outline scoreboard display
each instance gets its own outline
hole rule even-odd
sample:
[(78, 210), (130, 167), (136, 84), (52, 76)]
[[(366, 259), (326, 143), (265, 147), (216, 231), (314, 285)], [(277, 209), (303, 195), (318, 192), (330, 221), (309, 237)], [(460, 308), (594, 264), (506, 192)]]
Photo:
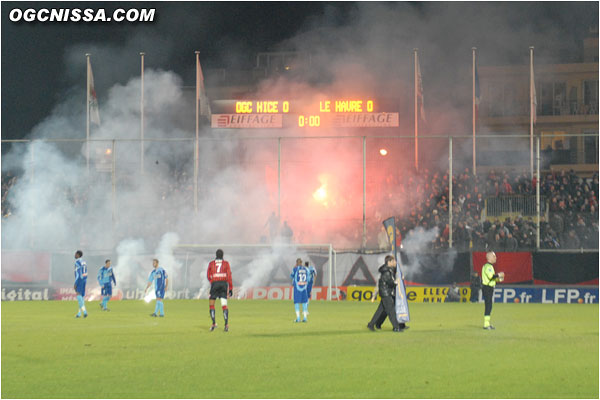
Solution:
[(350, 100), (346, 99), (325, 99), (313, 104), (299, 104), (286, 100), (245, 100), (235, 101), (230, 113), (224, 114), (212, 114), (211, 121), (211, 127), (220, 129), (285, 128), (350, 128), (399, 127), (399, 116), (397, 112), (386, 112), (379, 110), (375, 101), (371, 99)]

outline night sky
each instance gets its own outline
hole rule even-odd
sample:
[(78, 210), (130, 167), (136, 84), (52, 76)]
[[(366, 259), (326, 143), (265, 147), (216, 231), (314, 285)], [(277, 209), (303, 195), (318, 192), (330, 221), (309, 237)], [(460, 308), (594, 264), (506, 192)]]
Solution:
[[(65, 2), (57, 3), (2, 2), (2, 139), (25, 138), (34, 126), (40, 123), (67, 96), (81, 76), (70, 71), (68, 52), (79, 45), (84, 59), (86, 46), (129, 43), (130, 47), (138, 44), (136, 51), (146, 51), (146, 67), (173, 71), (182, 77), (185, 85), (193, 85), (194, 50), (201, 50), (203, 68), (246, 68), (251, 66), (256, 52), (280, 49), (278, 45), (297, 34), (318, 28), (315, 24), (327, 23), (330, 27), (343, 26), (357, 19), (357, 4), (348, 2), (329, 3), (325, 2), (297, 3), (270, 2), (266, 3), (207, 2), (163, 3), (124, 3), (120, 2), (92, 3)], [(580, 41), (587, 33), (590, 25), (597, 25), (598, 3), (503, 3), (507, 11), (506, 30), (528, 23), (527, 32), (534, 34), (547, 28), (548, 21), (555, 21), (566, 44), (554, 48), (546, 54), (564, 62), (580, 61), (581, 55)], [(9, 10), (16, 8), (106, 8), (108, 13), (117, 8), (156, 8), (156, 20), (152, 23), (12, 23), (8, 17)], [(132, 50), (131, 58), (135, 61), (118, 76), (103, 76), (101, 71), (95, 69), (96, 85), (100, 103), (106, 88), (116, 83), (124, 83), (139, 72), (139, 56)], [(395, 3), (399, 7), (404, 7), (420, 16), (425, 23), (431, 15), (438, 14), (451, 7), (470, 7), (477, 3)], [(474, 32), (473, 36), (489, 36), (490, 32)], [(478, 3), (476, 7), (491, 7), (494, 3)], [(160, 42), (159, 51), (154, 51), (153, 41)], [(523, 61), (508, 58), (505, 63)]]

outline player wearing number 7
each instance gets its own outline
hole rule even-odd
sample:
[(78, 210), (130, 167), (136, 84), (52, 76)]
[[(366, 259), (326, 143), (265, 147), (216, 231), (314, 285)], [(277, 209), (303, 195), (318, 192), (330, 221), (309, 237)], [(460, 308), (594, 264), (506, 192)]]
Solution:
[(302, 261), (299, 257), (296, 261), (296, 265), (293, 270), (290, 276), (292, 278), (293, 290), (293, 294), (296, 316), (295, 322), (300, 322), (300, 304), (303, 304), (303, 318), (302, 322), (307, 322), (308, 308), (308, 291), (309, 269), (302, 265)]
[(233, 296), (233, 288), (231, 268), (230, 267), (229, 262), (223, 259), (223, 250), (217, 248), (216, 255), (216, 259), (211, 261), (208, 266), (207, 277), (211, 285), (209, 301), (209, 309), (212, 322), (210, 331), (213, 331), (217, 326), (215, 320), (215, 302), (217, 298), (220, 298), (225, 324), (224, 331), (228, 332), (229, 328), (228, 323), (228, 315), (227, 298)]
[(493, 265), (497, 260), (496, 254), (492, 251), (486, 253), (486, 257), (487, 263), (482, 268), (482, 291), (485, 305), (484, 316), (484, 329), (489, 330), (495, 329), (495, 327), (491, 325), (491, 315), (494, 289), (497, 281), (502, 282), (504, 279), (504, 273), (500, 272), (496, 275)]

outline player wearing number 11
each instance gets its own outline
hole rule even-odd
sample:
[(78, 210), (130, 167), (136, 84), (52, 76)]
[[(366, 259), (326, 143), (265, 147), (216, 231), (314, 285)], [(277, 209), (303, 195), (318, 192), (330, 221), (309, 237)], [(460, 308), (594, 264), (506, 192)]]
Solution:
[(296, 320), (293, 322), (300, 322), (300, 304), (303, 304), (303, 318), (302, 322), (307, 322), (308, 308), (308, 291), (309, 269), (302, 265), (302, 261), (299, 257), (296, 261), (296, 265), (293, 270), (291, 275), (293, 287), (293, 294), (296, 316)]

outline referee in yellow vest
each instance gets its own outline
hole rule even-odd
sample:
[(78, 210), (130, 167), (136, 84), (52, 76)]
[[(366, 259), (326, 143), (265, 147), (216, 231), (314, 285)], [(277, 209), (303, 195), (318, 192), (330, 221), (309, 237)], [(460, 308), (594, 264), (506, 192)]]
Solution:
[(489, 330), (495, 329), (495, 327), (490, 324), (494, 290), (497, 281), (502, 282), (504, 279), (504, 273), (500, 272), (496, 275), (493, 264), (495, 264), (497, 259), (496, 255), (492, 250), (486, 253), (487, 263), (482, 268), (482, 292), (485, 304), (484, 319), (484, 329)]

